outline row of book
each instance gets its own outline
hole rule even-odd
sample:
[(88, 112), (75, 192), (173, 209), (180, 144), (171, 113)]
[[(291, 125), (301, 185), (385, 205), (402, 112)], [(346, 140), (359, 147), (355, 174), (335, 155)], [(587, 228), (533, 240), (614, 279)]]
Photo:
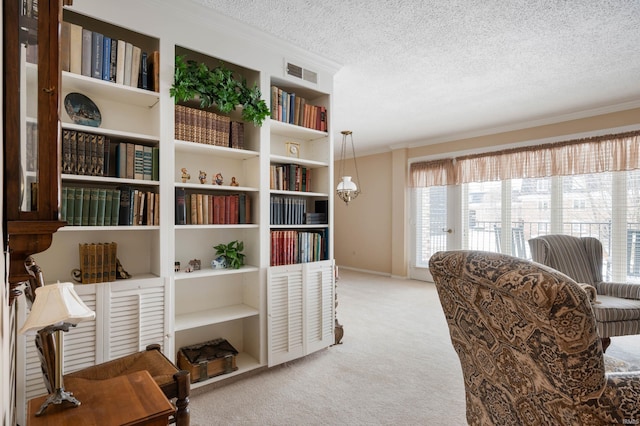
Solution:
[(114, 173), (115, 177), (142, 180), (148, 180), (159, 181), (159, 148), (156, 146), (150, 146), (138, 144), (131, 142), (121, 142), (116, 146), (115, 155), (115, 168)]
[(176, 188), (175, 203), (176, 208), (175, 219), (176, 225), (197, 225), (220, 224), (247, 224), (251, 223), (251, 197), (243, 193), (221, 195), (221, 194), (194, 193), (188, 192), (183, 188)]
[(110, 138), (105, 136), (73, 130), (63, 129), (62, 134), (62, 173), (78, 175), (107, 176), (109, 167)]
[(230, 117), (225, 116), (209, 111), (189, 107), (182, 105), (175, 105), (175, 139), (194, 142), (211, 145), (241, 149), (244, 149), (244, 123), (230, 120)]
[(270, 225), (298, 225), (307, 224), (307, 200), (302, 197), (275, 195), (270, 196)]
[(270, 262), (271, 266), (285, 265), (318, 261), (327, 259), (327, 234), (326, 230), (301, 231), (291, 230), (275, 230), (271, 232), (271, 255)]
[(63, 185), (62, 189), (61, 206), (61, 220), (66, 221), (68, 226), (110, 226), (119, 224), (120, 202), (121, 191), (116, 189), (81, 187), (72, 187)]
[(115, 188), (83, 187), (62, 185), (61, 219), (71, 226), (122, 226), (145, 225), (159, 225), (159, 195), (153, 192), (136, 189), (126, 186)]
[(278, 121), (305, 127), (325, 132), (328, 130), (327, 115), (326, 107), (311, 104), (304, 98), (298, 95), (294, 92), (288, 92), (276, 86), (271, 86), (271, 118)]
[(79, 262), (81, 273), (81, 284), (87, 284), (109, 282), (115, 281), (117, 274), (117, 243), (113, 242), (109, 243), (79, 243)]
[(311, 191), (311, 170), (312, 169), (295, 164), (272, 164), (270, 167), (270, 189), (277, 190), (300, 191), (304, 192)]
[(124, 40), (112, 38), (99, 32), (93, 31), (76, 24), (63, 21), (61, 29), (61, 53), (60, 58), (61, 70), (115, 83), (147, 90), (158, 91), (159, 87), (159, 51), (145, 52), (139, 47)]

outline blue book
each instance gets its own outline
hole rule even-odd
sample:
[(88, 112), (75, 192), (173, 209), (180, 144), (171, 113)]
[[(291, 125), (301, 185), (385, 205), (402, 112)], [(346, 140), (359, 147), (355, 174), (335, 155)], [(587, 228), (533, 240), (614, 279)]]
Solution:
[(102, 68), (102, 80), (110, 81), (111, 77), (110, 75), (111, 71), (111, 38), (104, 35), (103, 40), (103, 52), (102, 59), (103, 57)]
[(102, 79), (103, 49), (103, 34), (96, 32), (92, 32), (91, 62), (91, 77), (99, 79)]

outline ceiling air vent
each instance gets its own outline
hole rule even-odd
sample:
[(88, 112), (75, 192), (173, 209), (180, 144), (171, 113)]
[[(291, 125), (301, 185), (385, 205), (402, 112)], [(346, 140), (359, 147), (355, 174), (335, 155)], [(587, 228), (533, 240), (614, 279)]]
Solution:
[(309, 70), (297, 65), (287, 62), (286, 65), (286, 75), (301, 79), (314, 84), (317, 84), (317, 73)]

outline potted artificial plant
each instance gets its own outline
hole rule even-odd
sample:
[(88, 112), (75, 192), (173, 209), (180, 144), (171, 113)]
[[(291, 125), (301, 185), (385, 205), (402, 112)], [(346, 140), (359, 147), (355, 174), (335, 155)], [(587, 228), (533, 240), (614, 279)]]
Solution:
[(185, 56), (175, 56), (175, 70), (174, 83), (170, 89), (170, 95), (175, 98), (175, 102), (184, 102), (196, 99), (200, 100), (200, 107), (205, 109), (215, 104), (221, 112), (227, 114), (234, 110), (238, 105), (242, 105), (242, 119), (249, 122), (261, 127), (263, 120), (271, 114), (266, 102), (261, 98), (261, 92), (256, 84), (249, 88), (245, 78), (236, 78), (233, 72), (221, 64), (214, 68), (210, 68), (205, 64), (190, 60), (185, 60)]
[(235, 240), (227, 244), (219, 244), (213, 247), (216, 251), (216, 257), (211, 263), (212, 268), (216, 269), (221, 268), (228, 268), (237, 269), (244, 265), (245, 254), (242, 253), (244, 246), (243, 242)]

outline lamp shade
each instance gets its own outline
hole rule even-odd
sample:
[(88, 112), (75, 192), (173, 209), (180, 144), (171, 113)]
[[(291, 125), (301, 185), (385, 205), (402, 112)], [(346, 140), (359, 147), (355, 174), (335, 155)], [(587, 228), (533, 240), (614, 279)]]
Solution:
[(357, 185), (351, 180), (351, 176), (343, 176), (341, 181), (338, 185), (337, 187), (337, 191), (356, 191), (357, 189)]
[(89, 309), (75, 292), (73, 283), (68, 282), (45, 285), (36, 289), (35, 294), (35, 299), (28, 317), (20, 331), (21, 334), (36, 331), (51, 325), (63, 323), (77, 324), (83, 321), (92, 320), (95, 318), (95, 312)]

